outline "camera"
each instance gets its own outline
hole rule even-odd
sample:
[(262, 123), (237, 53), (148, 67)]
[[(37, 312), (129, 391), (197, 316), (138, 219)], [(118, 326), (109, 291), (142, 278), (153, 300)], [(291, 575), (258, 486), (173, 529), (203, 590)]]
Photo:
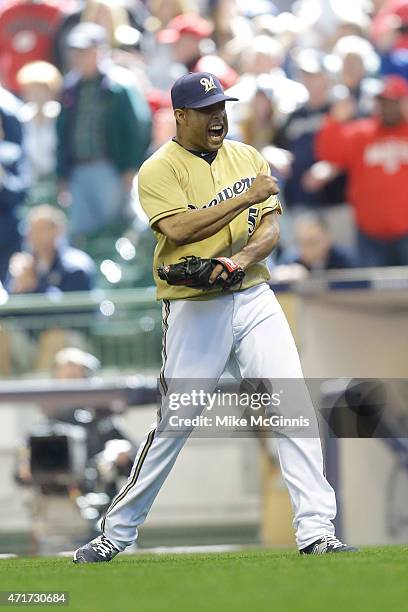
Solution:
[(83, 480), (87, 459), (86, 434), (84, 428), (66, 423), (47, 423), (34, 428), (29, 436), (30, 464), (33, 484), (43, 487), (65, 487)]

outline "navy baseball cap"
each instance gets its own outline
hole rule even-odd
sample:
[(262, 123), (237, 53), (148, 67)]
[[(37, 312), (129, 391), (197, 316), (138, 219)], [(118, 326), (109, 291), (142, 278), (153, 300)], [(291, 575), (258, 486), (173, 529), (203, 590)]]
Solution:
[(214, 75), (208, 72), (198, 72), (196, 73), (188, 73), (176, 80), (171, 90), (172, 105), (174, 109), (179, 108), (186, 108), (197, 109), (206, 107), (222, 101), (237, 101), (237, 98), (226, 95), (218, 78)]

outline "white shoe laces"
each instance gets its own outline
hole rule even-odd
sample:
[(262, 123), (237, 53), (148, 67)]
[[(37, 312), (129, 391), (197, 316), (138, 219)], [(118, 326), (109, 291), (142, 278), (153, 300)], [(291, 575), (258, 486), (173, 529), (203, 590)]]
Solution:
[(99, 536), (94, 542), (91, 547), (98, 552), (104, 557), (109, 554), (118, 552), (117, 550), (114, 546), (109, 540), (102, 536)]
[(327, 536), (323, 536), (325, 540), (327, 545), (329, 545), (333, 548), (338, 548), (343, 547), (346, 545), (338, 539), (338, 538), (333, 535), (325, 535)]

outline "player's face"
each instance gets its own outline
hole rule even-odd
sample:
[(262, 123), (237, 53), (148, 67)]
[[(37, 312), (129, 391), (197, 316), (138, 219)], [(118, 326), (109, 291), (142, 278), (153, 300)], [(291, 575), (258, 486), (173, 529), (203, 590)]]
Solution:
[(176, 115), (183, 146), (190, 149), (200, 151), (216, 151), (221, 147), (224, 139), (228, 131), (228, 121), (225, 106), (225, 102), (218, 103), (201, 109), (183, 109)]

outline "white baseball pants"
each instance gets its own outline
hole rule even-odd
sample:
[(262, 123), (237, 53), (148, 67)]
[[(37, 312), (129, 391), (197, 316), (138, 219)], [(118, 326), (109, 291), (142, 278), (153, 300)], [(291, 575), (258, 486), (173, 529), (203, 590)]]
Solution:
[[(229, 293), (208, 301), (174, 300), (163, 303), (163, 367), (161, 377), (164, 386), (169, 379), (206, 379), (213, 381), (213, 390), (225, 368), (231, 352), (233, 350), (243, 378), (285, 378), (302, 379), (303, 375), (296, 347), (286, 319), (274, 294), (266, 283), (240, 292)], [(277, 437), (277, 443), (282, 474), (288, 488), (294, 514), (293, 522), (298, 547), (303, 548), (325, 534), (334, 534), (333, 520), (336, 513), (335, 492), (324, 477), (321, 445), (319, 437)], [(138, 527), (144, 520), (188, 436), (168, 437), (152, 426), (140, 446), (128, 481), (113, 501), (102, 523), (102, 529), (107, 538), (121, 551), (136, 540)], [(162, 410), (166, 410), (164, 397)]]

